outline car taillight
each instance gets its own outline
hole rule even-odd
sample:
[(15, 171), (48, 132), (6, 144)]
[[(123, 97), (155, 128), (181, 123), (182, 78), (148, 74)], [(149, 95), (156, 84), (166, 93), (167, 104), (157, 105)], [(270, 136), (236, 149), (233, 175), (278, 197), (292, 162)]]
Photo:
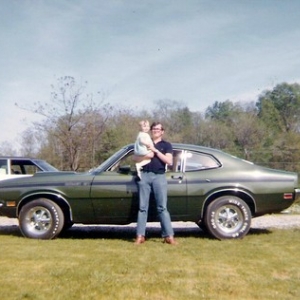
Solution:
[(293, 193), (284, 193), (283, 198), (286, 200), (293, 200)]

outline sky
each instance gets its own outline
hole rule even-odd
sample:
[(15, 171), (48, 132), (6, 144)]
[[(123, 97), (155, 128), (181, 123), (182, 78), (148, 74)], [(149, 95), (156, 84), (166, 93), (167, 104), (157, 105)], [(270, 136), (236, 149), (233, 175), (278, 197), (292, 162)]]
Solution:
[[(0, 97), (1, 113), (0, 132), (0, 146), (8, 143), (13, 147), (23, 147), (20, 143), (22, 132), (40, 117), (16, 106), (15, 102), (24, 107), (29, 108), (36, 102), (46, 103), (51, 101), (51, 85), (55, 84), (58, 77), (73, 76), (78, 83), (88, 81), (86, 92), (96, 95), (100, 92), (106, 95), (105, 102), (126, 108), (139, 109), (152, 109), (157, 101), (167, 99), (184, 103), (190, 110), (203, 112), (216, 101), (222, 102), (228, 99), (234, 102), (256, 101), (259, 94), (279, 83), (286, 82), (291, 83), (300, 82), (300, 0), (88, 0), (0, 0), (1, 9), (0, 14)], [(99, 101), (95, 95), (94, 100)]]

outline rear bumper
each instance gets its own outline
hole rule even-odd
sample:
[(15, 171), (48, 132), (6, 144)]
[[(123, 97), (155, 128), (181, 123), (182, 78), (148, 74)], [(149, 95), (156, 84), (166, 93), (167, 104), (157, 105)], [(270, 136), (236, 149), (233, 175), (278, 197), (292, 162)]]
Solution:
[(298, 189), (295, 189), (295, 199), (294, 203), (300, 203), (300, 188), (296, 188)]

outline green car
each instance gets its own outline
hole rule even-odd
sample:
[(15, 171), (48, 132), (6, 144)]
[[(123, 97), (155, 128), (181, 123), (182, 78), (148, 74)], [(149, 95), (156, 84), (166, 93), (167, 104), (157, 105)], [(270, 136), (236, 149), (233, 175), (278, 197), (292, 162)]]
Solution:
[[(300, 192), (298, 188), (298, 175), (295, 173), (265, 168), (214, 149), (199, 146), (182, 144), (173, 144), (173, 164), (169, 166), (167, 171), (168, 187), (168, 207), (173, 221), (193, 221), (217, 239), (235, 239), (244, 237), (249, 231), (252, 218), (270, 213), (279, 212), (287, 208), (298, 199)], [(49, 172), (37, 173), (30, 177), (5, 180), (0, 182), (0, 215), (18, 219), (21, 232), (26, 237), (40, 239), (51, 239), (57, 237), (61, 231), (70, 228), (74, 223), (93, 224), (128, 224), (137, 221), (138, 201), (137, 177), (134, 163), (132, 159), (133, 151), (133, 145), (127, 145), (114, 154), (97, 168), (89, 172), (84, 173), (68, 172)], [(153, 198), (149, 213), (148, 222), (157, 221), (155, 207)]]

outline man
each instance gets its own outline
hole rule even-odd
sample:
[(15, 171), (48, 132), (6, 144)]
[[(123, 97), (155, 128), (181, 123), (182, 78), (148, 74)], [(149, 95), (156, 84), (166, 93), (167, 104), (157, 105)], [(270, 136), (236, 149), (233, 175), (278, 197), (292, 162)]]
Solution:
[[(161, 123), (155, 122), (150, 127), (153, 143), (153, 145), (148, 148), (154, 152), (154, 156), (148, 164), (143, 167), (140, 180), (138, 181), (139, 193), (139, 208), (137, 224), (137, 236), (134, 244), (141, 244), (145, 242), (146, 223), (147, 223), (150, 193), (153, 192), (156, 202), (156, 207), (162, 230), (162, 236), (165, 242), (172, 245), (176, 244), (174, 237), (174, 232), (172, 227), (170, 215), (167, 209), (167, 182), (165, 174), (166, 164), (171, 165), (173, 160), (173, 153), (172, 145), (168, 142), (163, 140), (162, 137), (164, 133), (164, 129)], [(141, 158), (145, 160), (145, 157)]]

